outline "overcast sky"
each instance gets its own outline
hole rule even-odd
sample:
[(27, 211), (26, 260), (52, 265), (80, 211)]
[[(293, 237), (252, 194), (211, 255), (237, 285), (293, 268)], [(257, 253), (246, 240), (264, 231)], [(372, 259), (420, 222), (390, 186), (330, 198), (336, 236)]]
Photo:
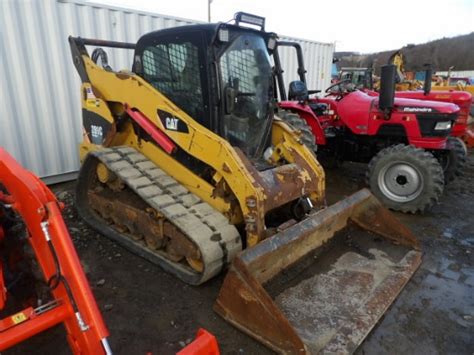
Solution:
[[(238, 11), (245, 11), (266, 17), (266, 29), (283, 35), (325, 42), (336, 42), (336, 51), (355, 51), (366, 53), (395, 49), (411, 43), (417, 44), (444, 37), (450, 37), (461, 34), (466, 34), (474, 31), (474, 0), (399, 0), (395, 1), (379, 0), (341, 0), (337, 1), (321, 0), (212, 0), (211, 11), (212, 22), (227, 21)], [(203, 21), (207, 21), (207, 0), (94, 0), (90, 2), (106, 3), (121, 7), (133, 8), (168, 15)]]

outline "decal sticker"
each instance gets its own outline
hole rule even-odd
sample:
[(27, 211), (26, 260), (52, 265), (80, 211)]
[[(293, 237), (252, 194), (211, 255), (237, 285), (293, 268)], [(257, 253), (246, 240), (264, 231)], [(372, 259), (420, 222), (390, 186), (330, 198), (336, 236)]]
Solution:
[(403, 107), (403, 112), (420, 112), (427, 113), (436, 112), (438, 111), (431, 109), (433, 108), (425, 107)]
[(173, 130), (177, 130), (178, 128), (178, 119), (173, 117), (166, 117), (165, 120), (165, 125), (167, 129)]
[(83, 126), (85, 130), (86, 134), (88, 138), (92, 144), (101, 145), (108, 134), (112, 126), (105, 118), (98, 114), (92, 111), (86, 110), (88, 109), (83, 109)]
[(102, 140), (103, 136), (103, 128), (100, 126), (95, 125), (91, 125), (91, 134), (93, 139), (96, 138)]
[(96, 97), (93, 92), (92, 88), (90, 87), (86, 87), (86, 99), (95, 99)]
[(189, 131), (188, 127), (184, 121), (168, 112), (158, 109), (157, 111), (157, 115), (160, 120), (165, 128), (168, 130), (185, 133), (188, 133)]
[(23, 313), (21, 312), (16, 314), (11, 317), (12, 320), (15, 325), (23, 322), (27, 320), (27, 316)]

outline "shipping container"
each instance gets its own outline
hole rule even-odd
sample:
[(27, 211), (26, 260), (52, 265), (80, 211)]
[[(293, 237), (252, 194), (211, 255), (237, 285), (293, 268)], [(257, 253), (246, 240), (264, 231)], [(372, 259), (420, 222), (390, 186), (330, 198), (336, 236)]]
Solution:
[[(81, 139), (82, 133), (80, 98), (79, 94), (80, 82), (72, 62), (67, 39), (69, 35), (135, 43), (141, 35), (154, 30), (197, 23), (197, 21), (77, 0), (0, 0), (0, 144), (27, 168), (51, 183), (72, 179), (76, 176), (79, 166), (77, 146)], [(284, 37), (281, 39), (298, 41), (302, 45), (308, 71), (308, 85), (310, 89), (323, 89), (329, 85), (334, 45), (307, 40)], [(129, 50), (107, 48), (109, 63), (113, 69), (130, 69), (133, 53)], [(296, 78), (296, 55), (285, 50), (282, 56), (287, 84)]]
[[(474, 78), (474, 70), (468, 70), (458, 71), (454, 70), (450, 72), (451, 77), (463, 77)], [(436, 71), (436, 75), (446, 76), (448, 75), (448, 71)]]

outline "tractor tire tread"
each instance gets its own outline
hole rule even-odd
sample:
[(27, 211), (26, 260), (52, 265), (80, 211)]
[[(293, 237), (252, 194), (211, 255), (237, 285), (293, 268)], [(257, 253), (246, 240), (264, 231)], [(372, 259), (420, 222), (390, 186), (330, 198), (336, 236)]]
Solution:
[(308, 147), (311, 151), (316, 152), (317, 150), (317, 146), (316, 142), (315, 137), (310, 127), (305, 120), (295, 113), (287, 110), (280, 110), (277, 112), (277, 116), (294, 129), (301, 133), (301, 142)]
[[(388, 208), (405, 213), (423, 213), (427, 211), (437, 204), (444, 190), (444, 176), (442, 167), (432, 153), (420, 148), (409, 145), (401, 144), (397, 144), (386, 148), (379, 151), (369, 162), (366, 174), (366, 183), (371, 189), (375, 196), (383, 202)], [(378, 182), (377, 171), (382, 168), (380, 165), (395, 159), (408, 159), (417, 164), (425, 173), (425, 184), (424, 189), (418, 197), (411, 201), (403, 203), (393, 201), (384, 196), (382, 192), (378, 189)]]

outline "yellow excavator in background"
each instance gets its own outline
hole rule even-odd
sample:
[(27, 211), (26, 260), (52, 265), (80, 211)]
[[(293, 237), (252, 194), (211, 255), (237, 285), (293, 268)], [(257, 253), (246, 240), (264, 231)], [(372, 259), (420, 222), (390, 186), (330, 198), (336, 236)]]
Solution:
[[(474, 95), (474, 85), (470, 85), (471, 83), (469, 78), (457, 78), (460, 80), (454, 80), (451, 76), (451, 71), (455, 67), (449, 67), (448, 76), (444, 79), (439, 75), (434, 82), (431, 73), (431, 68), (427, 65), (428, 69), (424, 74), (429, 76), (431, 80), (423, 82), (418, 80), (406, 80), (405, 61), (402, 51), (398, 50), (391, 55), (389, 59), (389, 64), (394, 64), (397, 68), (398, 83), (396, 85), (396, 91), (404, 91), (403, 94), (397, 94), (401, 97), (420, 99), (427, 99), (429, 100), (451, 102), (456, 104), (461, 108), (460, 115), (452, 132), (452, 136), (458, 137), (465, 143), (468, 148), (474, 147), (474, 105), (472, 99)], [(418, 95), (414, 91), (424, 89), (423, 95)], [(466, 146), (463, 151), (467, 153)], [(433, 90), (433, 94), (428, 93)]]
[[(329, 207), (325, 207), (325, 174), (310, 146), (315, 144), (309, 129), (294, 114), (277, 110), (274, 100), (274, 82), (271, 58), (277, 39), (275, 34), (264, 30), (265, 18), (237, 12), (234, 24), (203, 24), (159, 30), (142, 36), (136, 44), (69, 37), (72, 59), (81, 79), (84, 138), (80, 146), (81, 166), (76, 191), (76, 205), (81, 216), (96, 230), (190, 284), (199, 285), (230, 266), (214, 309), (232, 324), (280, 353), (352, 352), (360, 344), (397, 296), (422, 261), (419, 244), (413, 234), (407, 229), (365, 189)], [(132, 70), (114, 71), (108, 63), (107, 53), (102, 47), (134, 49)], [(85, 45), (98, 47), (89, 55)]]
[(398, 50), (391, 55), (388, 61), (388, 64), (394, 64), (397, 69), (397, 76), (396, 91), (407, 91), (423, 89), (423, 85), (424, 85), (423, 81), (415, 80), (408, 80), (405, 76), (405, 69), (404, 65), (405, 61), (404, 56), (401, 50)]

